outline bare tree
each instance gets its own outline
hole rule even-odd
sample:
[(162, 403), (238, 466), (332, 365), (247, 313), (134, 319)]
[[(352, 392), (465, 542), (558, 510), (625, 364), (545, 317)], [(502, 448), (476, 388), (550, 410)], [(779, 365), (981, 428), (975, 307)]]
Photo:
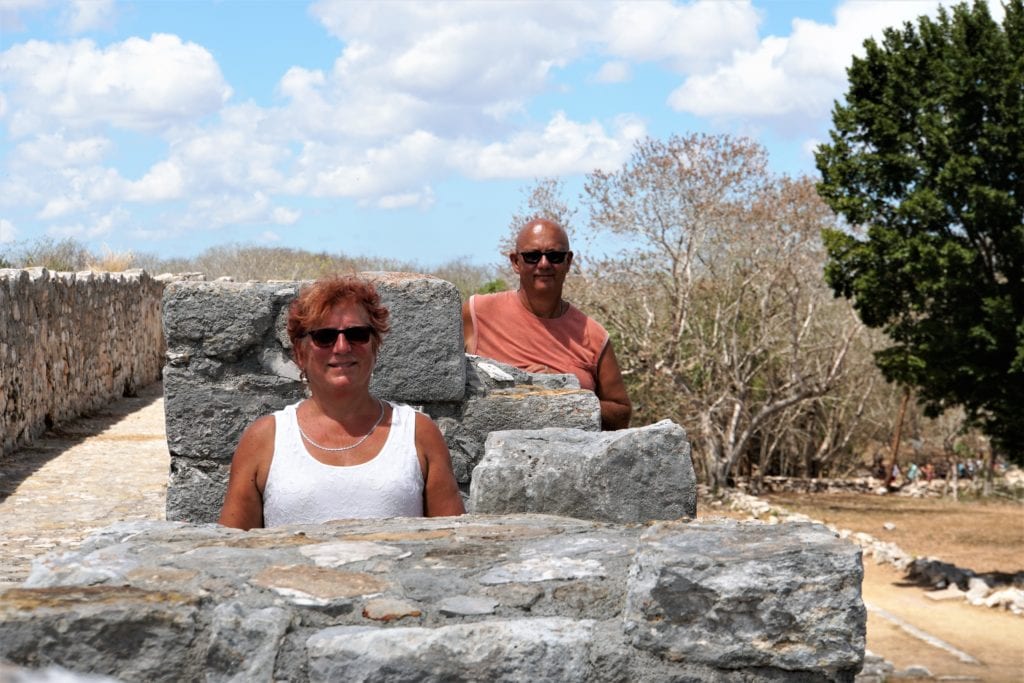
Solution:
[(586, 273), (585, 301), (613, 330), (640, 422), (671, 417), (694, 430), (698, 466), (715, 487), (725, 485), (740, 460), (762, 451), (761, 461), (794, 435), (779, 433), (780, 428), (815, 430), (813, 440), (804, 432), (803, 441), (814, 444), (810, 462), (821, 463), (846, 438), (830, 418), (814, 418), (813, 401), (821, 411), (848, 376), (850, 351), (864, 331), (847, 304), (833, 300), (822, 280), (820, 230), (835, 220), (808, 179), (790, 180), (768, 174), (764, 149), (750, 140), (719, 136), (694, 135), (638, 142), (630, 160), (617, 172), (596, 172), (587, 177), (584, 200), (590, 210), (591, 228), (625, 238), (629, 245), (617, 258), (591, 264)]

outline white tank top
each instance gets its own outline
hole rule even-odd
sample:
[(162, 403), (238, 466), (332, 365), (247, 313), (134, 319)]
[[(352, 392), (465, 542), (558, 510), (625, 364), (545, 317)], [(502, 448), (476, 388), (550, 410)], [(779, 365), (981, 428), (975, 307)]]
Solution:
[(415, 445), (415, 411), (407, 405), (391, 404), (393, 409), (390, 431), (383, 447), (374, 458), (362, 464), (350, 466), (335, 466), (324, 464), (312, 457), (306, 449), (298, 429), (296, 403), (274, 413), (276, 434), (273, 455), (263, 493), (264, 526), (269, 527), (287, 524), (320, 523), (336, 519), (423, 516), (423, 477)]

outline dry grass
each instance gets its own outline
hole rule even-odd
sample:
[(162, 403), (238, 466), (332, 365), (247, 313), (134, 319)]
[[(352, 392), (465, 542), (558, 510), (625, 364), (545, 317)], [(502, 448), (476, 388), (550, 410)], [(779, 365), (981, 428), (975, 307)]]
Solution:
[(135, 256), (131, 251), (115, 252), (108, 247), (104, 246), (102, 255), (93, 255), (89, 260), (86, 267), (93, 272), (122, 272), (134, 268)]

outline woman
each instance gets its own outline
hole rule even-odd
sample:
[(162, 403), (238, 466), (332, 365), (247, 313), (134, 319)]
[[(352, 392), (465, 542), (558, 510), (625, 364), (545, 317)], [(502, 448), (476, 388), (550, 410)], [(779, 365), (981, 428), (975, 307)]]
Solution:
[(431, 418), (409, 407), (380, 400), (369, 393), (369, 385), (383, 334), (388, 331), (388, 314), (372, 284), (351, 276), (323, 278), (303, 289), (290, 307), (287, 327), (295, 361), (308, 384), (310, 397), (253, 422), (242, 435), (233, 458), (220, 524), (245, 529), (294, 523), (317, 523), (340, 518), (459, 515), (464, 512), (445, 441)]

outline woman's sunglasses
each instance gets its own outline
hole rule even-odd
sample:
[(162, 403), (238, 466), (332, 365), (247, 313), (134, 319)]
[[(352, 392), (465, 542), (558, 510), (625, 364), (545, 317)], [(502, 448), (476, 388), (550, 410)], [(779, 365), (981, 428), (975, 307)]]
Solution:
[(370, 341), (373, 332), (373, 328), (369, 326), (356, 326), (343, 329), (333, 328), (320, 328), (306, 332), (303, 336), (309, 336), (314, 345), (321, 348), (331, 348), (335, 345), (339, 335), (343, 335), (349, 344), (364, 344)]
[(570, 251), (538, 251), (532, 251), (520, 252), (520, 255), (525, 263), (533, 265), (539, 263), (542, 256), (546, 258), (549, 263), (555, 265), (563, 263)]

